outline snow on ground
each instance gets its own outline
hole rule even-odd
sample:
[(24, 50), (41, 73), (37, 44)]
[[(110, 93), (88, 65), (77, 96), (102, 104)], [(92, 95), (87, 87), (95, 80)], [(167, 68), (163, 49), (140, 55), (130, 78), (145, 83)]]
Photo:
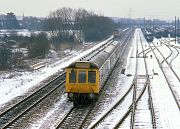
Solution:
[[(173, 52), (173, 53), (178, 54), (178, 56), (173, 60), (171, 64), (172, 66), (172, 67), (178, 76), (180, 77), (180, 70), (176, 70), (179, 69), (180, 69), (180, 49), (176, 49), (172, 48)], [(176, 43), (175, 45), (175, 41), (172, 41), (175, 39), (171, 38), (163, 38), (161, 39), (160, 40), (160, 41), (164, 41), (162, 40), (168, 41), (169, 44), (172, 45), (176, 46), (180, 48), (180, 43)], [(162, 51), (164, 51), (163, 49)], [(165, 54), (167, 54), (166, 52)], [(179, 51), (179, 54), (178, 53)]]
[[(163, 67), (162, 67), (165, 74), (169, 81), (168, 81), (176, 95), (177, 99), (178, 98), (180, 104), (180, 83), (176, 76), (174, 74), (165, 61), (162, 64)], [(158, 49), (162, 52), (165, 57), (168, 57), (169, 55), (171, 56), (167, 59), (171, 58), (169, 59), (173, 59), (170, 57), (175, 57), (174, 55), (178, 54), (177, 53), (176, 49), (172, 48), (170, 49), (165, 45), (163, 44), (158, 47)], [(175, 73), (176, 72), (178, 76), (179, 74), (178, 65), (174, 64), (176, 63), (179, 64), (180, 62), (180, 54), (178, 57), (174, 59), (172, 63), (172, 67)], [(158, 57), (162, 55), (158, 54), (160, 53), (156, 51), (156, 54), (160, 55)], [(166, 52), (168, 51), (172, 51), (170, 53)]]
[(67, 101), (67, 97), (65, 93), (64, 95), (62, 95), (58, 102), (54, 104), (53, 108), (51, 109), (53, 110), (48, 111), (47, 114), (40, 119), (37, 120), (33, 123), (32, 123), (30, 127), (27, 128), (32, 129), (41, 129), (39, 128), (43, 129), (47, 128), (51, 129), (56, 127), (54, 125), (58, 124), (57, 122), (62, 120), (66, 114), (70, 111), (73, 106), (73, 104)]
[[(125, 69), (125, 75), (122, 75), (121, 72), (119, 76), (118, 74), (118, 80), (117, 84), (112, 82), (114, 88), (115, 87), (116, 87), (113, 92), (113, 94), (116, 94), (116, 95), (111, 98), (106, 98), (102, 100), (103, 101), (103, 105), (102, 106), (97, 108), (96, 113), (92, 114), (96, 117), (94, 117), (92, 123), (87, 127), (90, 128), (91, 128), (93, 124), (97, 121), (113, 107), (127, 91), (132, 83), (135, 74), (136, 58), (136, 38), (134, 38), (130, 47), (127, 57), (127, 62), (125, 62), (126, 66), (125, 64), (126, 71)], [(107, 119), (104, 120), (103, 123), (98, 126), (98, 128), (113, 128), (115, 125), (121, 118), (125, 113), (129, 107), (129, 106), (132, 101), (132, 94), (130, 93), (122, 104), (123, 105), (118, 106), (113, 112), (108, 115)], [(106, 99), (109, 101), (107, 103), (105, 100)], [(124, 76), (126, 75), (133, 75), (131, 76)], [(111, 92), (108, 93), (110, 93), (112, 94)], [(111, 89), (113, 89), (112, 87)], [(107, 92), (106, 94), (108, 94)], [(96, 107), (95, 108), (96, 110)]]
[[(147, 87), (143, 95), (136, 106), (135, 117), (135, 122), (134, 124), (135, 128), (143, 129), (144, 128), (148, 129), (152, 129), (152, 121), (151, 113), (149, 108), (149, 104), (148, 97), (149, 97), (148, 92), (148, 90)], [(136, 98), (139, 97), (139, 96), (146, 81), (146, 76), (144, 77), (141, 75), (146, 75), (146, 67), (144, 62), (144, 58), (138, 58), (137, 74), (137, 78), (136, 87), (137, 88), (136, 93)], [(140, 29), (135, 30), (139, 33), (138, 38), (137, 45), (138, 43), (138, 51), (140, 52), (146, 49), (144, 48), (145, 46), (143, 42), (143, 49), (142, 48), (141, 39), (140, 41), (141, 37), (142, 34)], [(143, 53), (139, 55), (139, 57), (143, 57)], [(139, 51), (140, 49), (141, 51)]]
[[(166, 129), (178, 129), (180, 126), (180, 113), (170, 90), (162, 72), (159, 66), (154, 54), (151, 52), (147, 55), (148, 57), (147, 59), (146, 57), (148, 68), (148, 72), (151, 77), (152, 77), (150, 81), (153, 99), (153, 103), (155, 108), (157, 127), (159, 129), (159, 128)], [(22, 75), (17, 75), (13, 77), (14, 74), (20, 74), (17, 72), (0, 76), (0, 106), (3, 106), (3, 104), (9, 101), (15, 97), (20, 96), (26, 92), (35, 85), (43, 80), (49, 76), (61, 70), (69, 64), (74, 61), (86, 54), (97, 48), (101, 45), (105, 43), (105, 41), (104, 41), (94, 47), (93, 48), (81, 53), (76, 51), (73, 52), (73, 56), (65, 58), (53, 64), (39, 70), (32, 72), (33, 73), (28, 72), (20, 73)], [(131, 49), (130, 50), (127, 61), (128, 61), (128, 63), (126, 67), (126, 74), (133, 74), (135, 71), (135, 67), (134, 67), (136, 59), (137, 58), (130, 58), (132, 57), (136, 57), (135, 53), (135, 44), (133, 44)], [(62, 104), (61, 102), (58, 104), (54, 106), (56, 107), (52, 109), (40, 122), (36, 124), (32, 127), (37, 128), (41, 127), (41, 124), (48, 120), (53, 113), (54, 112), (58, 110), (58, 106)], [(176, 72), (180, 72), (179, 68), (180, 69), (179, 57), (173, 61), (173, 66), (175, 70), (176, 68)], [(164, 54), (166, 58), (169, 54), (169, 50), (167, 48), (163, 47), (162, 47), (163, 54)], [(129, 77), (124, 76), (123, 78), (124, 82), (123, 85), (129, 85)], [(122, 93), (118, 98), (114, 98), (114, 102), (119, 99), (119, 97), (124, 94), (126, 90), (124, 88), (124, 90), (120, 92)], [(142, 33), (140, 33), (144, 45), (145, 43), (148, 47), (147, 43), (142, 35)], [(110, 119), (115, 119), (119, 120), (119, 118), (118, 114), (111, 118), (107, 118)], [(96, 120), (106, 112), (105, 109), (100, 116), (95, 118)], [(137, 39), (133, 39), (133, 43), (135, 43)], [(150, 55), (153, 55), (153, 57), (149, 59)], [(111, 107), (106, 107), (106, 111), (107, 110)], [(137, 37), (138, 33), (136, 33), (135, 38)], [(158, 75), (154, 75), (154, 73), (158, 73)], [(10, 79), (9, 76), (13, 76)], [(131, 79), (132, 81), (132, 77), (130, 77)], [(121, 110), (125, 110), (127, 109), (123, 109)], [(172, 43), (170, 44), (173, 44), (173, 40)], [(144, 63), (143, 60), (142, 63)], [(161, 58), (163, 57), (158, 57)]]
[[(166, 81), (161, 70), (158, 65), (157, 61), (155, 58), (154, 54), (151, 52), (147, 55), (148, 57), (147, 59), (146, 57), (148, 64), (148, 71), (151, 76), (152, 77), (150, 81), (153, 98), (153, 101), (155, 109), (156, 116), (157, 126), (158, 129), (162, 128), (165, 129), (177, 129), (180, 127), (179, 118), (180, 120), (180, 115), (179, 110), (170, 91)], [(135, 67), (134, 67), (136, 59), (137, 58), (131, 58), (136, 56), (135, 54), (136, 52), (135, 46), (137, 45), (133, 44), (133, 46), (130, 50), (127, 61), (126, 72), (126, 74), (133, 74), (135, 71)], [(126, 89), (124, 89), (123, 91), (122, 89), (120, 96), (115, 98), (114, 99), (112, 104), (111, 102), (111, 106), (108, 107), (108, 109), (106, 105), (106, 110), (102, 110), (100, 114), (94, 118), (94, 121), (98, 120), (119, 98), (119, 97), (125, 93)], [(118, 115), (121, 111), (125, 111), (126, 109), (125, 110), (126, 105), (119, 110), (120, 111), (117, 110), (116, 114), (113, 114), (112, 117), (107, 118), (110, 120), (117, 121), (119, 120), (119, 115)], [(130, 79), (128, 77), (124, 76), (125, 77), (121, 78), (121, 82), (125, 82), (122, 84), (125, 85), (129, 86), (130, 82), (129, 84)], [(143, 44), (147, 44), (145, 45), (148, 46), (146, 41), (145, 40), (142, 35), (142, 33), (140, 33), (142, 38)], [(153, 54), (153, 59), (149, 58), (151, 54), (152, 56)], [(158, 73), (158, 75), (154, 75), (154, 72)], [(113, 125), (111, 122), (110, 127), (113, 127)], [(90, 128), (93, 123), (93, 122), (89, 125)], [(41, 125), (36, 125), (36, 127), (39, 127)], [(44, 123), (43, 120), (39, 123)], [(137, 32), (135, 35), (135, 37), (137, 36)], [(134, 44), (135, 42), (136, 38), (133, 42)], [(130, 127), (128, 126), (124, 125), (127, 127)], [(49, 117), (48, 113), (47, 116)], [(144, 63), (143, 60), (142, 63)], [(50, 112), (49, 112), (50, 114), (52, 113)], [(125, 80), (127, 81), (122, 81)]]
[(85, 55), (96, 49), (112, 38), (113, 37), (111, 37), (106, 40), (100, 43), (92, 48), (88, 50), (83, 52), (83, 49), (80, 53), (79, 51), (75, 51), (71, 52), (72, 56), (68, 57), (65, 58), (53, 64), (48, 65), (45, 67), (41, 69), (37, 70), (33, 72), (20, 72), (22, 73), (17, 72), (1, 74), (0, 77), (0, 99), (1, 99), (0, 103), (0, 107), (1, 107), (6, 103), (14, 98), (18, 96), (20, 96), (25, 93), (29, 91), (28, 90), (45, 79), (61, 70), (69, 65), (69, 64)]
[[(153, 75), (153, 77), (150, 81), (152, 93), (154, 106), (155, 108), (156, 118), (157, 124), (157, 128), (170, 129), (179, 129), (180, 125), (180, 121), (179, 123), (180, 117), (180, 113), (176, 103), (169, 88), (167, 83), (161, 70), (159, 67), (159, 66), (154, 54), (151, 51), (148, 55), (148, 57), (153, 54), (153, 58), (147, 58), (148, 66), (148, 71), (150, 75)], [(154, 75), (154, 72), (158, 73), (158, 75)], [(147, 43), (143, 37), (144, 41), (143, 42), (147, 44)], [(164, 54), (166, 54), (165, 51)], [(165, 55), (166, 56), (169, 54)]]
[[(158, 65), (157, 61), (153, 60), (155, 61), (148, 62), (154, 64), (151, 69), (153, 69), (158, 73), (157, 77), (156, 75), (154, 75), (152, 80), (151, 81), (152, 92), (154, 105), (155, 107), (155, 111), (158, 115), (159, 116), (155, 116), (159, 119), (158, 122), (161, 127), (162, 126), (163, 129), (178, 129), (180, 126), (179, 119), (180, 121), (180, 114), (179, 110), (177, 106), (170, 90), (161, 70), (158, 66)], [(150, 65), (147, 66), (150, 67)]]

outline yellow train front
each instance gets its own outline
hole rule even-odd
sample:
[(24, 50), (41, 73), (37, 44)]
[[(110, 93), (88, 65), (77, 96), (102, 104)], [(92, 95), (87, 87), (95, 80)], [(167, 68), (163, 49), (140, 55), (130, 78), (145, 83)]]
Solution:
[(105, 46), (104, 45), (104, 49), (99, 52), (98, 53), (96, 56), (91, 57), (87, 59), (83, 59), (79, 61), (74, 62), (67, 67), (66, 70), (66, 81), (65, 88), (67, 94), (68, 92), (68, 97), (70, 101), (74, 101), (78, 100), (82, 98), (85, 100), (87, 99), (90, 100), (94, 100), (98, 95), (109, 75), (115, 64), (116, 63), (120, 53), (120, 43), (116, 41), (115, 41), (110, 44), (111, 45)]
[(86, 98), (86, 97), (91, 100), (91, 99), (95, 99), (95, 98), (99, 92), (100, 88), (99, 83), (99, 71), (97, 65), (90, 62), (84, 61), (80, 61), (82, 62), (75, 62), (70, 65), (67, 67), (66, 72), (66, 92), (68, 93), (68, 97), (71, 101), (79, 99), (81, 97)]

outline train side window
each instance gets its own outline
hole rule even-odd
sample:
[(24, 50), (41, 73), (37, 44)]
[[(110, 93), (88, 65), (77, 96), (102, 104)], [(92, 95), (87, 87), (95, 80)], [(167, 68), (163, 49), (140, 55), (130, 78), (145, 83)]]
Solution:
[(91, 83), (96, 83), (96, 72), (94, 71), (88, 71), (88, 82)]
[(69, 83), (76, 83), (76, 77), (77, 71), (75, 70), (71, 70), (71, 72), (69, 74)]
[(78, 82), (81, 83), (86, 83), (86, 71), (82, 70), (79, 71)]

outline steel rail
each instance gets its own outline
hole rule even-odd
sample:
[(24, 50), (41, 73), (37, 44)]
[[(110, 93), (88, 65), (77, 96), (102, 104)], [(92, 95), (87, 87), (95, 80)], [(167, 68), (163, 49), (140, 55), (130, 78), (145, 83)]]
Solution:
[[(152, 120), (153, 129), (156, 129), (156, 120), (154, 108), (152, 97), (150, 85), (150, 80), (148, 79), (149, 82), (147, 83), (149, 83), (148, 88), (149, 103), (151, 112)], [(146, 75), (149, 76), (147, 64), (146, 58), (144, 58), (146, 73)], [(142, 38), (140, 35), (140, 40), (142, 48), (143, 50), (144, 48), (142, 42), (142, 41), (141, 37)], [(144, 57), (146, 57), (146, 56), (150, 51), (146, 53), (143, 52)], [(155, 49), (154, 47), (153, 51)], [(151, 48), (150, 50), (152, 51)]]
[[(57, 89), (63, 85), (65, 81), (63, 81), (58, 85), (53, 87), (55, 88), (52, 89), (42, 96), (37, 100), (34, 102), (27, 102), (31, 105), (29, 105), (24, 109), (22, 109), (24, 110), (18, 113), (18, 111), (16, 111), (17, 115), (12, 118), (10, 116), (10, 120), (8, 120), (8, 122), (4, 124), (1, 124), (1, 128), (4, 129), (2, 128), (7, 128), (20, 118), (29, 111), (33, 108), (38, 104), (41, 102), (51, 94)], [(6, 122), (7, 116), (6, 118), (4, 117), (0, 120), (4, 119)], [(16, 108), (15, 106), (16, 109), (13, 110), (18, 110), (17, 106)], [(17, 105), (20, 106), (22, 105)]]
[[(180, 109), (180, 105), (177, 98), (177, 99), (175, 94), (168, 80), (168, 78), (166, 77), (165, 73), (159, 60), (157, 57), (153, 49), (152, 49), (152, 47), (149, 42), (149, 45), (152, 50), (153, 54), (155, 55), (155, 57), (158, 63), (158, 64), (165, 78), (168, 85), (170, 89), (171, 92), (179, 109)], [(166, 58), (162, 55), (162, 53), (159, 51), (159, 49), (152, 43), (154, 45), (157, 51), (162, 55), (163, 58)], [(166, 63), (169, 65), (166, 60)], [(172, 71), (171, 67), (169, 66)], [(176, 76), (176, 73), (175, 76)], [(175, 73), (173, 72), (173, 73)], [(173, 70), (174, 71), (174, 70)], [(178, 80), (179, 80), (179, 79)]]
[[(134, 85), (136, 80), (136, 73), (133, 79), (133, 81), (131, 85), (125, 94), (108, 110), (110, 111), (108, 111), (97, 121), (90, 127), (89, 126), (90, 129), (95, 128), (102, 120), (103, 122), (103, 118), (104, 120), (115, 108), (116, 110), (116, 107), (120, 105), (124, 100), (133, 88)], [(124, 48), (121, 54), (122, 54), (125, 49), (125, 46)], [(136, 65), (136, 68), (135, 68), (137, 72), (137, 63)], [(137, 56), (138, 51), (137, 49), (136, 54)], [(127, 47), (127, 44), (126, 45)]]
[[(85, 124), (85, 123), (93, 108), (95, 104), (96, 103), (92, 103), (90, 108), (88, 112), (85, 116), (85, 117), (81, 123), (79, 127), (76, 128), (82, 129), (84, 124)], [(74, 109), (72, 111), (71, 109), (69, 113), (67, 113), (67, 114), (63, 119), (61, 122), (59, 122), (56, 128), (56, 129), (60, 128), (63, 123), (64, 121), (65, 123), (65, 121), (72, 112)], [(125, 47), (127, 46), (127, 42), (130, 38), (131, 32), (130, 34), (126, 36), (123, 42), (124, 44), (126, 41), (126, 45), (125, 45), (124, 46), (123, 51), (119, 54), (119, 58), (121, 54), (122, 55), (125, 49)], [(113, 68), (114, 69), (117, 64), (117, 61)], [(113, 73), (111, 72), (109, 76)], [(131, 90), (131, 89), (132, 88), (128, 89)], [(106, 80), (106, 82), (105, 85), (107, 82)], [(103, 88), (105, 88), (104, 86)], [(123, 98), (122, 99), (123, 101)]]
[[(129, 107), (125, 114), (123, 116), (115, 126), (114, 128), (117, 129), (115, 128), (119, 128), (119, 127), (131, 112), (132, 112), (133, 108), (133, 102)], [(149, 84), (149, 82), (150, 81), (146, 81), (140, 94), (136, 99), (135, 103), (138, 103), (144, 93), (146, 89)], [(148, 80), (149, 80), (149, 75), (147, 79)], [(132, 124), (132, 123), (131, 122), (131, 124)]]
[[(45, 88), (49, 88), (52, 84), (57, 82), (60, 78), (61, 81), (63, 78), (64, 76), (65, 78), (65, 74), (63, 71), (63, 73), (59, 75), (51, 81), (46, 84), (38, 90), (33, 93), (25, 98), (14, 105), (10, 107), (4, 111), (0, 114), (0, 128), (2, 128), (4, 124), (8, 122), (9, 120), (10, 122), (12, 118), (8, 115), (15, 115), (10, 113), (14, 111), (18, 114), (18, 113), (22, 114), (23, 110), (24, 110), (29, 106), (26, 105), (27, 102), (28, 104), (28, 101), (32, 99), (36, 99), (38, 98), (34, 98), (34, 96), (40, 94), (38, 93), (44, 92), (42, 91), (47, 89)], [(26, 106), (24, 107), (25, 109), (21, 109), (23, 108), (20, 106), (24, 104)], [(33, 100), (35, 101), (37, 100)], [(7, 117), (4, 117), (5, 116)]]

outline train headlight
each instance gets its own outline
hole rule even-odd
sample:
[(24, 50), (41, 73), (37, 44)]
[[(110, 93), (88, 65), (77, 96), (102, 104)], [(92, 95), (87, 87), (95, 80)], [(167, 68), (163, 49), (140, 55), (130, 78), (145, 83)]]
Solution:
[(89, 99), (94, 99), (95, 98), (95, 94), (91, 93), (88, 95)]
[(74, 98), (74, 94), (72, 93), (68, 93), (68, 97), (70, 100)]

